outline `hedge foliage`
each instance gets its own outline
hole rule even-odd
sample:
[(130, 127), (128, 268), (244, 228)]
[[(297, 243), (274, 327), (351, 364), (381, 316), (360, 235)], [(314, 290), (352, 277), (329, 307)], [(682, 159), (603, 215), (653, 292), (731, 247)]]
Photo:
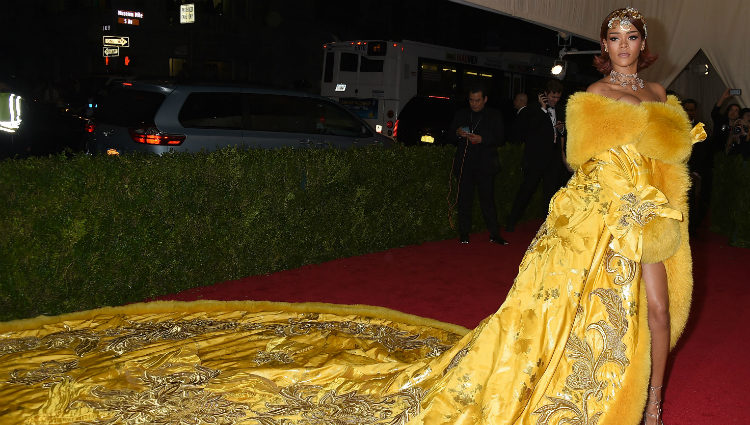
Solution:
[(728, 156), (722, 153), (716, 155), (713, 168), (714, 172), (711, 203), (711, 229), (729, 237), (729, 244), (736, 246), (750, 248), (750, 160), (746, 160), (740, 155), (732, 155)]
[[(193, 154), (50, 157), (0, 161), (0, 195), (5, 201), (0, 216), (0, 320), (61, 313), (138, 301), (199, 286), (432, 240), (456, 237), (448, 222), (448, 183), (454, 146), (385, 149), (377, 148), (342, 150), (244, 150), (230, 149), (209, 153)], [(497, 177), (496, 189), (499, 217), (506, 217), (520, 181), (520, 146), (511, 145), (500, 148), (504, 169)], [(545, 211), (538, 192), (526, 215), (539, 216)], [(482, 230), (484, 225), (477, 206), (474, 217), (475, 230)]]

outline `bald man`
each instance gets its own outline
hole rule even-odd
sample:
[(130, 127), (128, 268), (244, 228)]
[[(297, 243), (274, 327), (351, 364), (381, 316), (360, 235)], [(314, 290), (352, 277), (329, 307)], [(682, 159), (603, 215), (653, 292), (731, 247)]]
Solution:
[(513, 106), (516, 111), (516, 114), (520, 113), (520, 112), (523, 108), (527, 106), (528, 100), (528, 96), (524, 93), (517, 93), (514, 97), (513, 102)]

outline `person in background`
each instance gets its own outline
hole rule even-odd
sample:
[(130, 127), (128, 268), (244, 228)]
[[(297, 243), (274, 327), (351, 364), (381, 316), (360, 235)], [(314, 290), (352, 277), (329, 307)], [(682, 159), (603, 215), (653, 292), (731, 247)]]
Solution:
[(740, 112), (739, 117), (733, 121), (729, 121), (728, 127), (729, 125), (728, 135), (725, 147), (725, 152), (728, 154), (741, 154), (745, 157), (750, 156), (750, 108), (743, 108)]
[(512, 143), (521, 143), (521, 138), (518, 130), (521, 112), (527, 107), (528, 101), (528, 97), (526, 93), (520, 92), (514, 96), (512, 101), (513, 107), (513, 112), (509, 115), (510, 121), (509, 141)]
[(563, 112), (555, 109), (562, 96), (563, 86), (558, 80), (553, 79), (548, 81), (544, 92), (538, 94), (536, 106), (523, 108), (519, 114), (515, 131), (517, 136), (524, 144), (522, 164), (523, 177), (506, 224), (506, 231), (512, 232), (530, 201), (540, 182), (543, 181), (544, 194), (546, 202), (550, 200), (555, 191), (561, 187), (561, 168), (563, 163), (561, 154), (562, 138), (564, 133)]
[(724, 114), (720, 111), (725, 102), (732, 96), (728, 87), (722, 94), (712, 109), (711, 114), (713, 125), (710, 143), (713, 152), (724, 150), (726, 145), (727, 140), (730, 135), (730, 122), (738, 119), (740, 114), (740, 108), (738, 104), (734, 103), (728, 105)]
[[(709, 203), (711, 175), (712, 174), (713, 152), (708, 143), (698, 143), (693, 149), (688, 164), (692, 184), (688, 194), (691, 220), (689, 224), (691, 233), (694, 233), (703, 220), (708, 209)], [(691, 98), (687, 98), (682, 101), (682, 106), (687, 115), (691, 125), (697, 124), (697, 101)]]
[(480, 205), (484, 220), (490, 235), (490, 242), (502, 245), (509, 243), (500, 236), (494, 196), (494, 178), (500, 169), (497, 147), (502, 143), (504, 134), (504, 123), (500, 112), (486, 106), (488, 99), (484, 87), (476, 86), (469, 90), (469, 107), (457, 111), (449, 129), (457, 137), (457, 146), (452, 171), (458, 181), (458, 227), (461, 244), (469, 243), (469, 235), (472, 225), (472, 209), (474, 201), (474, 191), (478, 188)]
[(682, 104), (683, 108), (687, 114), (690, 121), (691, 125), (695, 125), (696, 121), (697, 111), (697, 102), (693, 99), (690, 98), (683, 100)]
[(528, 96), (524, 93), (520, 92), (515, 95), (513, 101), (513, 106), (516, 112), (516, 114), (520, 114), (521, 110), (526, 107), (528, 102)]

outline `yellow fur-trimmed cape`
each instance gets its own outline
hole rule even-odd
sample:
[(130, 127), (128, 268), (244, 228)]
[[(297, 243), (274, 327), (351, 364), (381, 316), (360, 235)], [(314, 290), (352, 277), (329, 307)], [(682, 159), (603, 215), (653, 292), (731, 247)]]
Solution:
[(566, 153), (568, 162), (575, 170), (594, 156), (614, 147), (631, 144), (643, 155), (656, 160), (653, 176), (653, 185), (664, 193), (672, 207), (683, 213), (684, 220), (678, 224), (680, 232), (669, 231), (669, 226), (675, 225), (673, 220), (655, 220), (643, 229), (644, 262), (664, 262), (667, 271), (669, 290), (669, 308), (671, 319), (671, 347), (674, 347), (686, 324), (692, 297), (692, 264), (688, 234), (688, 212), (687, 193), (690, 183), (686, 162), (689, 157), (693, 143), (700, 138), (693, 132), (688, 118), (676, 96), (669, 96), (666, 102), (643, 102), (637, 106), (592, 93), (580, 92), (571, 96), (566, 109), (568, 140)]

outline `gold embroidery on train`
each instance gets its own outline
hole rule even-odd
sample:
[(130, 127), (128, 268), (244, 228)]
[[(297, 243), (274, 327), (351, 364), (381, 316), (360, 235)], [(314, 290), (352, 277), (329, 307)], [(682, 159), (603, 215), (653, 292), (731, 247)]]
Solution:
[(289, 324), (284, 325), (278, 324), (270, 325), (279, 336), (307, 335), (313, 330), (335, 332), (339, 332), (359, 338), (374, 341), (379, 343), (392, 352), (421, 349), (427, 349), (426, 357), (436, 357), (452, 347), (459, 337), (450, 333), (448, 344), (443, 344), (437, 337), (427, 337), (420, 340), (420, 335), (413, 334), (388, 326), (349, 321), (339, 322), (335, 321), (331, 322), (305, 321), (290, 320)]
[(548, 301), (551, 299), (558, 299), (560, 295), (559, 289), (557, 288), (549, 289), (545, 289), (544, 286), (540, 286), (539, 290), (532, 296), (539, 300)]
[(638, 263), (629, 259), (626, 257), (610, 249), (609, 248), (606, 254), (604, 263), (607, 273), (614, 273), (615, 275), (613, 282), (618, 285), (623, 285), (631, 283), (637, 275), (638, 267)]
[[(337, 333), (338, 332), (379, 343), (391, 352), (424, 349), (426, 357), (437, 357), (452, 346), (461, 336), (447, 333), (444, 341), (432, 336), (426, 337), (388, 326), (350, 321), (339, 322), (335, 321), (299, 320), (291, 319), (286, 323), (242, 324), (236, 322), (199, 319), (189, 320), (170, 320), (159, 322), (142, 322), (128, 321), (126, 325), (102, 332), (90, 331), (64, 331), (48, 335), (42, 338), (32, 337), (0, 339), (0, 354), (24, 352), (40, 348), (53, 349), (70, 349), (75, 351), (76, 355), (82, 356), (96, 349), (112, 352), (117, 356), (136, 350), (147, 344), (167, 340), (183, 340), (218, 331), (234, 330), (238, 332), (249, 331), (271, 332), (281, 336), (306, 335), (314, 331)], [(99, 348), (100, 340), (109, 340)], [(300, 316), (309, 320), (310, 314)]]
[(17, 384), (32, 385), (46, 381), (42, 386), (45, 387), (50, 387), (53, 383), (62, 381), (70, 378), (66, 373), (78, 367), (78, 359), (65, 362), (54, 361), (45, 361), (37, 368), (28, 370), (16, 369), (9, 373), (10, 378), (7, 382), (11, 384)]
[(464, 406), (468, 406), (476, 403), (476, 396), (482, 391), (483, 387), (482, 385), (472, 383), (470, 374), (465, 374), (457, 379), (458, 385), (454, 388), (448, 388), (447, 391), (451, 393), (455, 402)]
[(253, 362), (258, 366), (259, 366), (271, 363), (284, 364), (288, 364), (293, 363), (294, 360), (290, 354), (283, 352), (278, 352), (258, 351)]
[(136, 350), (149, 343), (166, 340), (178, 341), (213, 332), (237, 329), (240, 324), (233, 322), (198, 319), (190, 320), (170, 320), (159, 322), (141, 322), (127, 321), (128, 325), (113, 329), (108, 333), (112, 336), (118, 335), (107, 343), (103, 350), (112, 352), (117, 356)]
[(454, 369), (469, 352), (470, 346), (468, 346), (460, 350), (456, 354), (451, 360), (448, 365), (443, 371), (443, 375), (446, 375), (450, 370)]
[[(249, 417), (264, 425), (277, 425), (298, 423), (303, 424), (379, 424), (402, 425), (421, 411), (420, 403), (424, 395), (424, 390), (418, 387), (410, 388), (380, 399), (373, 399), (372, 397), (351, 392), (339, 395), (335, 390), (324, 391), (321, 387), (297, 384), (280, 389), (277, 394), (282, 398), (283, 404), (266, 403), (267, 412), (252, 412), (257, 416)], [(292, 422), (287, 418), (302, 417), (302, 422)], [(393, 417), (393, 411), (398, 409), (402, 410)]]
[(146, 388), (141, 391), (129, 389), (109, 389), (99, 386), (91, 390), (90, 397), (73, 401), (70, 406), (81, 404), (95, 410), (113, 413), (111, 417), (90, 422), (79, 422), (79, 424), (98, 425), (117, 423), (158, 423), (183, 424), (194, 423), (233, 424), (240, 418), (247, 416), (248, 406), (228, 400), (222, 395), (207, 391), (203, 388), (212, 379), (219, 375), (219, 371), (196, 365), (195, 371), (170, 374), (163, 376), (152, 375), (146, 372), (139, 380)]
[(81, 357), (97, 348), (100, 340), (99, 336), (88, 330), (78, 330), (72, 331), (65, 325), (66, 330), (47, 335), (41, 338), (37, 337), (31, 337), (0, 339), (0, 355), (13, 353), (30, 351), (42, 347), (49, 349), (73, 348), (77, 356)]
[[(566, 385), (562, 392), (573, 397), (566, 398), (546, 396), (549, 403), (537, 409), (532, 413), (540, 416), (536, 423), (538, 425), (546, 425), (553, 424), (552, 419), (556, 420), (555, 424), (596, 424), (603, 412), (590, 412), (589, 401), (600, 400), (606, 387), (618, 384), (599, 379), (598, 372), (605, 363), (613, 363), (619, 365), (623, 373), (630, 362), (626, 354), (626, 346), (622, 340), (629, 327), (623, 303), (616, 291), (612, 289), (596, 289), (590, 296), (596, 295), (604, 305), (608, 314), (609, 322), (602, 320), (590, 324), (586, 327), (587, 331), (595, 331), (601, 341), (595, 344), (590, 343), (585, 336), (581, 339), (574, 334), (570, 335), (565, 347), (567, 357), (573, 361), (572, 372), (566, 379)], [(593, 347), (603, 347), (597, 354)]]

